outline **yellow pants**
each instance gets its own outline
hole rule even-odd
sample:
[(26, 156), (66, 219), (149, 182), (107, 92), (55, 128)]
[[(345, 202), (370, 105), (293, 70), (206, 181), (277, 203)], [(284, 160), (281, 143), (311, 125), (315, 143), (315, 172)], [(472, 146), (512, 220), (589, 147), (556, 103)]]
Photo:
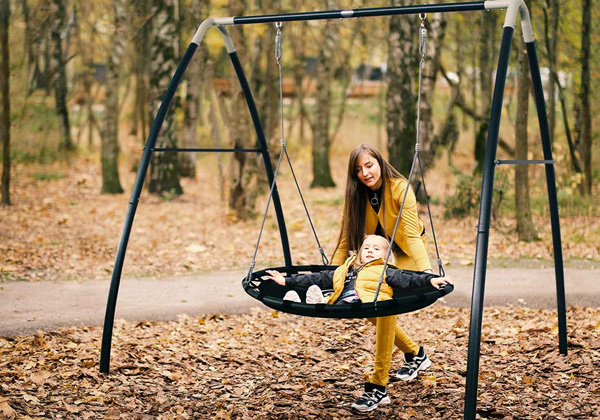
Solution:
[[(387, 317), (371, 318), (367, 319), (376, 326), (376, 345), (374, 369), (370, 382), (382, 386), (387, 386), (388, 379), (394, 344), (398, 349), (404, 353), (418, 354), (419, 346), (413, 341), (397, 323), (397, 315), (387, 316)], [(405, 254), (400, 255), (396, 254), (396, 266), (405, 269), (419, 270), (413, 260)]]
[(418, 354), (419, 346), (412, 340), (396, 322), (398, 315), (385, 316), (387, 317), (371, 318), (367, 319), (376, 326), (376, 344), (374, 368), (371, 378), (369, 382), (383, 386), (387, 386), (389, 372), (391, 365), (394, 344), (404, 353)]

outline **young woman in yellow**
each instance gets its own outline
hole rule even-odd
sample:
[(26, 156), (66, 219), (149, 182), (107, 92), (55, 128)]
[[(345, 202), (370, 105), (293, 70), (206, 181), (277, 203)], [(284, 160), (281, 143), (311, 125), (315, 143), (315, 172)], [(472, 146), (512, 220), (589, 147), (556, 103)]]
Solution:
[[(349, 158), (347, 180), (341, 227), (337, 245), (331, 263), (335, 265), (343, 264), (351, 251), (359, 249), (365, 235), (378, 234), (390, 240), (407, 188), (408, 192), (397, 231), (392, 245), (396, 260), (395, 265), (399, 268), (431, 273), (431, 266), (426, 249), (426, 242), (424, 226), (418, 214), (416, 199), (405, 178), (388, 163), (377, 149), (369, 145), (362, 144), (352, 151)], [(431, 364), (423, 348), (416, 344), (396, 322), (397, 315), (369, 319), (376, 327), (376, 341), (375, 370), (369, 382), (365, 383), (365, 394), (378, 389), (384, 393), (388, 382), (388, 371), (394, 344), (405, 354), (405, 363), (396, 375), (399, 379), (406, 380), (414, 379), (420, 370), (426, 370)]]
[[(307, 303), (309, 303), (309, 295), (312, 289), (314, 303), (349, 304), (359, 301), (364, 302), (372, 302), (385, 264), (385, 260), (390, 244), (384, 237), (377, 235), (368, 235), (364, 240), (357, 254), (350, 255), (336, 270), (329, 270), (311, 274), (295, 274), (288, 278), (274, 270), (267, 270), (265, 278), (292, 289), (297, 288), (307, 289)], [(371, 411), (381, 404), (389, 404), (390, 400), (386, 391), (387, 378), (390, 367), (393, 347), (393, 324), (389, 328), (392, 333), (387, 339), (390, 344), (385, 346), (386, 350), (375, 361), (375, 371), (370, 382), (365, 385), (365, 392), (351, 407), (361, 411)], [(427, 273), (418, 273), (406, 272), (391, 265), (386, 269), (378, 300), (387, 300), (392, 298), (393, 292), (392, 287), (410, 290), (431, 286), (438, 288), (448, 283), (452, 283), (450, 279)], [(333, 294), (325, 301), (320, 289), (334, 289)], [(299, 301), (299, 297), (295, 291), (291, 290), (287, 293), (294, 293)], [(318, 299), (314, 299), (316, 295), (320, 295)]]

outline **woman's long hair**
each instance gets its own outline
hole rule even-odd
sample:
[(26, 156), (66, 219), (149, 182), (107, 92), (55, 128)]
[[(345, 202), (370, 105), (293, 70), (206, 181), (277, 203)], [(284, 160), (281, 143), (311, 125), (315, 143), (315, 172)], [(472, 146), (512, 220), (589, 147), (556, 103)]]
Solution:
[(348, 251), (355, 251), (359, 249), (365, 235), (365, 213), (368, 200), (368, 187), (363, 184), (358, 178), (356, 170), (360, 158), (366, 153), (375, 159), (378, 163), (381, 169), (381, 178), (382, 182), (380, 207), (385, 211), (385, 204), (384, 200), (386, 184), (387, 179), (396, 178), (403, 178), (403, 176), (386, 161), (378, 150), (372, 146), (365, 144), (361, 144), (352, 150), (349, 159), (343, 213), (343, 223), (341, 227), (336, 247), (337, 251), (341, 241), (345, 236), (348, 247)]

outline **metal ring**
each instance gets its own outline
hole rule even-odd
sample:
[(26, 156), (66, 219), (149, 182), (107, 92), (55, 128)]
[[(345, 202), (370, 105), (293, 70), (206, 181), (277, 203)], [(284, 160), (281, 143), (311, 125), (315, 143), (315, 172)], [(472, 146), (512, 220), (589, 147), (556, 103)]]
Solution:
[(424, 22), (427, 16), (427, 14), (425, 13), (419, 13), (419, 18), (420, 18), (422, 22)]
[(282, 22), (280, 21), (278, 22), (276, 22), (275, 25), (277, 29), (281, 29), (282, 25)]

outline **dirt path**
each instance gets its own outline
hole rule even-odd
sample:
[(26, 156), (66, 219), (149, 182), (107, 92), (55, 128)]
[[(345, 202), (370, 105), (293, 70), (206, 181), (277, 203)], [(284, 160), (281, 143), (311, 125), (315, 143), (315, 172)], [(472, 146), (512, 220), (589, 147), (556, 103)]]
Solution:
[[(116, 319), (124, 319), (132, 321), (151, 320), (173, 320), (180, 314), (195, 316), (210, 313), (242, 313), (262, 304), (247, 296), (240, 284), (245, 273), (240, 271), (212, 272), (196, 276), (164, 278), (150, 278), (122, 279), (117, 304)], [(9, 282), (0, 285), (0, 336), (11, 336), (29, 334), (38, 330), (48, 331), (58, 328), (84, 325), (91, 326), (102, 325), (105, 311), (110, 279), (100, 281), (72, 282)], [(535, 308), (556, 308), (556, 295), (553, 269), (509, 268), (493, 268), (488, 270), (486, 279), (485, 306), (511, 304)], [(565, 273), (567, 305), (588, 306), (600, 306), (600, 269), (566, 268)], [(439, 304), (457, 307), (470, 307), (473, 272), (472, 267), (457, 267), (447, 270), (455, 283), (455, 291)]]

